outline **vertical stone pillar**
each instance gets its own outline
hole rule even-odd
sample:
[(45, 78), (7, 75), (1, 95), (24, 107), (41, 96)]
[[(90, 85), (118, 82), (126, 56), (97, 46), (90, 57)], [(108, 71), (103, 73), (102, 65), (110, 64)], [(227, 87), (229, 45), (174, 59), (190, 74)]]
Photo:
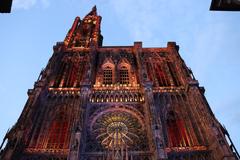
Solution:
[(137, 64), (138, 68), (138, 72), (139, 78), (140, 83), (143, 82), (143, 77), (142, 79), (143, 75), (142, 77), (143, 73), (142, 64), (141, 58), (142, 52), (142, 42), (134, 42), (134, 44), (133, 51), (136, 56)]
[(80, 158), (79, 151), (81, 136), (81, 128), (80, 130), (79, 126), (77, 126), (72, 135), (73, 137), (71, 139), (70, 148), (70, 152), (68, 156), (68, 160), (78, 160)]
[(80, 99), (80, 106), (74, 106), (76, 107), (80, 107), (80, 110), (77, 118), (76, 125), (73, 131), (72, 130), (72, 135), (70, 145), (69, 147), (70, 151), (68, 156), (68, 160), (79, 160), (81, 157), (80, 153), (81, 151), (80, 147), (82, 135), (83, 134), (82, 131), (83, 130), (85, 126), (84, 127), (85, 121), (84, 123), (85, 116), (83, 116), (87, 113), (85, 113), (87, 105), (88, 105), (89, 96), (90, 92), (90, 85), (83, 85), (81, 89), (80, 96), (79, 101)]
[(164, 150), (164, 139), (163, 134), (161, 131), (162, 126), (161, 121), (157, 118), (158, 116), (157, 112), (155, 107), (153, 94), (152, 89), (152, 83), (145, 83), (144, 89), (145, 95), (145, 104), (146, 110), (149, 116), (150, 121), (149, 122), (151, 129), (150, 133), (152, 137), (152, 145), (155, 145), (152, 147), (154, 150), (154, 159), (159, 160), (167, 159), (167, 155)]

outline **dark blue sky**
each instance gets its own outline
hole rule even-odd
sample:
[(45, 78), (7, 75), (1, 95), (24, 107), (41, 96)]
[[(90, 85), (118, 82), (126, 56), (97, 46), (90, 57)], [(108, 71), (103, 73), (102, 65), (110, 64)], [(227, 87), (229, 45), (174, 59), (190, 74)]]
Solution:
[(206, 88), (206, 96), (213, 111), (220, 122), (225, 125), (234, 141), (237, 148), (240, 150), (240, 91), (240, 24), (240, 12), (209, 12), (210, 0), (201, 1), (185, 0), (105, 0), (61, 0), (57, 1), (49, 0), (14, 0), (12, 14), (0, 14), (0, 53), (1, 57), (0, 66), (1, 70), (0, 87), (0, 140), (6, 132), (17, 120), (27, 99), (27, 89), (33, 88), (34, 80), (35, 82), (41, 70), (45, 67), (52, 53), (52, 46), (58, 41), (62, 41), (76, 16), (80, 16), (81, 18), (87, 14), (96, 3), (98, 12), (102, 17), (102, 34), (104, 37), (104, 45), (132, 45), (134, 41), (142, 41), (144, 47), (165, 47), (168, 41), (176, 41), (180, 46), (180, 53), (186, 63), (193, 71), (200, 84)]

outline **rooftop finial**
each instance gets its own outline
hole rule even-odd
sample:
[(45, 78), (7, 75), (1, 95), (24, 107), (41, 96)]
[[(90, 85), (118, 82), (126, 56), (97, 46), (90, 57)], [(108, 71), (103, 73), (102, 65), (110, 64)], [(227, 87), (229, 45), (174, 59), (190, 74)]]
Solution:
[(90, 15), (97, 15), (97, 8), (95, 4), (94, 6), (90, 12), (89, 12), (87, 16)]
[(92, 9), (92, 11), (96, 12), (97, 10), (97, 8), (95, 4)]

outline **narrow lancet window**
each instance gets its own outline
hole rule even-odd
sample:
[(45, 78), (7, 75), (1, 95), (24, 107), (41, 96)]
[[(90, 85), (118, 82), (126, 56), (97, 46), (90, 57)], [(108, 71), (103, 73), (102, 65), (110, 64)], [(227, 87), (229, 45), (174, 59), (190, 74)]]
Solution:
[(183, 121), (172, 111), (170, 113), (169, 111), (167, 122), (167, 128), (168, 134), (169, 146), (172, 147), (182, 147), (189, 146), (189, 142), (188, 135), (187, 135)]
[(119, 72), (120, 78), (120, 84), (129, 84), (129, 76), (128, 69), (126, 67), (122, 67)]
[(67, 147), (68, 147), (69, 139), (68, 135), (69, 129), (69, 124), (67, 115), (63, 113), (58, 114), (53, 120), (51, 124), (48, 141), (47, 148), (52, 149), (63, 149)]
[(105, 69), (104, 67), (103, 74), (103, 84), (112, 84), (113, 82), (113, 73), (112, 68), (108, 67), (106, 67)]

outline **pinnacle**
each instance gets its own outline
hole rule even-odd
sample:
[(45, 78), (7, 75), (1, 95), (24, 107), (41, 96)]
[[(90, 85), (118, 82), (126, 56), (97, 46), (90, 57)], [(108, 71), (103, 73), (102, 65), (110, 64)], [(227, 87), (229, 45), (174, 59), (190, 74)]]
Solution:
[(97, 15), (97, 8), (95, 4), (92, 9), (87, 15), (87, 16), (90, 15)]
[(97, 9), (96, 5), (95, 4), (92, 9), (92, 11), (95, 11), (96, 13)]

